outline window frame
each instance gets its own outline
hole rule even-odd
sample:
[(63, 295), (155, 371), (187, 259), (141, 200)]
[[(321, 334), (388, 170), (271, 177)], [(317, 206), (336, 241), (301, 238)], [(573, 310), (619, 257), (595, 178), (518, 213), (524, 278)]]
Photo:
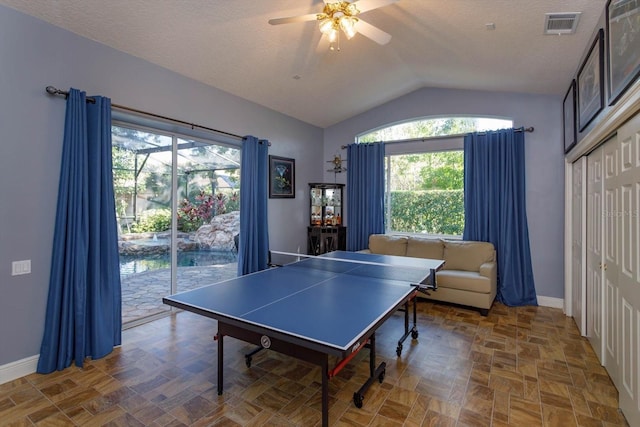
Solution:
[[(453, 235), (396, 231), (390, 229), (391, 209), (390, 197), (391, 193), (391, 174), (390, 161), (392, 156), (412, 154), (421, 154), (451, 151), (464, 151), (464, 134), (429, 136), (397, 140), (385, 141), (385, 177), (385, 218), (389, 220), (385, 224), (385, 233), (400, 235), (429, 237), (434, 238), (461, 239), (463, 235)], [(513, 127), (513, 118), (500, 116), (460, 115), (439, 115), (422, 117), (391, 123), (360, 133), (354, 138), (356, 143), (367, 143), (360, 142), (360, 138), (369, 134), (383, 130), (391, 127), (415, 122), (444, 119), (470, 119), (499, 120), (512, 123), (509, 127)], [(483, 132), (481, 125), (476, 131)]]
[(389, 219), (385, 225), (385, 233), (398, 235), (417, 236), (436, 238), (461, 239), (463, 235), (454, 235), (398, 231), (390, 229), (391, 209), (390, 196), (391, 198), (391, 174), (390, 161), (392, 156), (396, 156), (412, 154), (421, 154), (450, 151), (463, 151), (464, 147), (464, 137), (460, 135), (452, 135), (454, 136), (431, 137), (420, 140), (393, 141), (385, 144), (385, 160), (386, 164), (385, 173), (385, 218)]

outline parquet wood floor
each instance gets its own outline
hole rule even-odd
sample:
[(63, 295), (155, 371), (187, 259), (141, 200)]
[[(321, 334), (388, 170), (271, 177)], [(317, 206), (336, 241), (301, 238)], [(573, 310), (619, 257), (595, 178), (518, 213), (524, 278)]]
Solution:
[[(426, 302), (419, 304), (419, 339), (405, 342), (402, 358), (395, 357), (396, 343), (403, 329), (403, 316), (399, 312), (380, 328), (377, 335), (378, 359), (387, 361), (386, 377), (382, 384), (377, 382), (367, 391), (362, 409), (354, 407), (352, 396), (368, 376), (368, 351), (363, 351), (336, 377), (330, 380), (330, 421), (332, 426), (603, 426), (627, 426), (618, 408), (617, 391), (586, 340), (580, 336), (574, 322), (558, 309), (539, 307), (510, 308), (496, 303), (486, 318), (471, 310)], [(212, 338), (216, 328), (213, 320), (183, 312), (124, 331), (122, 346), (103, 359), (87, 362), (82, 370), (74, 367), (48, 375), (33, 374), (0, 386), (0, 425), (7, 426), (264, 426), (314, 426), (320, 423), (320, 371), (313, 366), (267, 350), (255, 356), (251, 369), (246, 368), (243, 354), (252, 347), (229, 337), (225, 339), (225, 393), (219, 397), (216, 392), (216, 345)]]

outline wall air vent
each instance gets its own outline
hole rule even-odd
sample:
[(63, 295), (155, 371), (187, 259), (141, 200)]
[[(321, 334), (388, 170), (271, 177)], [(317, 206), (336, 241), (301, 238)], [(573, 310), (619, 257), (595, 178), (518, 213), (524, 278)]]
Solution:
[(544, 34), (560, 35), (561, 34), (573, 34), (576, 30), (581, 12), (570, 12), (566, 13), (549, 13), (545, 14), (545, 23)]

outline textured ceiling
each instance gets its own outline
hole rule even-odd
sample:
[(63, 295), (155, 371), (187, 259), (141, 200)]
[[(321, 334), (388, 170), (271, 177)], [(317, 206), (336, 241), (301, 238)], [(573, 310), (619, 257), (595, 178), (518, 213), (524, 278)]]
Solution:
[[(321, 0), (1, 0), (0, 3), (181, 74), (320, 127), (327, 127), (421, 87), (439, 87), (563, 95), (566, 90), (605, 6), (606, 0), (400, 0), (395, 4), (364, 13), (360, 18), (391, 34), (393, 39), (382, 47), (361, 35), (341, 42), (341, 51), (315, 50), (321, 37), (316, 23), (310, 22), (271, 26), (268, 19), (320, 12), (324, 6)], [(545, 12), (582, 12), (576, 35), (543, 35)], [(486, 23), (495, 23), (495, 31), (486, 30)]]

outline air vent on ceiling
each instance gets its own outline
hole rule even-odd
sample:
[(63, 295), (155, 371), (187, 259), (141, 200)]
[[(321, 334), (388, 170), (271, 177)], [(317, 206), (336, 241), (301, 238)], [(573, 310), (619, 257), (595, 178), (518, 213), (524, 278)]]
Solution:
[(576, 30), (581, 12), (570, 12), (568, 13), (549, 13), (545, 14), (545, 23), (544, 34), (551, 34), (555, 35), (564, 34), (573, 34)]

